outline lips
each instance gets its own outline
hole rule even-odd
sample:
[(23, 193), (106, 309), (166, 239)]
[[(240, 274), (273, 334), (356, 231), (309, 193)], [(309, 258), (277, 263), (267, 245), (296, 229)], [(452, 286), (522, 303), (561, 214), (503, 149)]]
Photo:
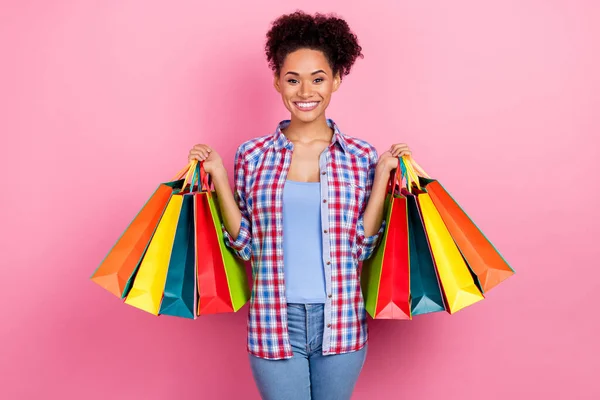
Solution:
[(318, 106), (320, 102), (316, 101), (308, 101), (306, 102), (293, 102), (293, 103), (296, 107), (298, 109), (301, 111), (309, 111), (313, 110)]

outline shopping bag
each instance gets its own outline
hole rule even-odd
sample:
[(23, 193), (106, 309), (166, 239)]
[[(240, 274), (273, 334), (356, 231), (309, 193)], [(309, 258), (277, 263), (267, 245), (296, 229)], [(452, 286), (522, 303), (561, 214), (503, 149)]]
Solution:
[(409, 232), (406, 197), (396, 192), (396, 188), (399, 183), (400, 168), (396, 168), (395, 176), (390, 180), (386, 197), (386, 207), (385, 211), (386, 225), (383, 236), (371, 258), (364, 260), (361, 275), (361, 282), (366, 311), (375, 319), (411, 319), (410, 289), (409, 248)]
[(423, 314), (437, 312), (446, 310), (433, 258), (415, 195), (407, 191), (402, 191), (407, 200), (409, 234), (410, 262), (410, 277), (411, 311), (413, 316)]
[(477, 278), (477, 282), (480, 288), (484, 293), (496, 286), (514, 274), (514, 271), (499, 252), (461, 207), (438, 181), (429, 177), (413, 159), (412, 163), (418, 170), (427, 177), (420, 177), (420, 182), (426, 189), (430, 196), (432, 201), (470, 268)]
[(194, 217), (193, 194), (183, 194), (182, 199), (182, 204), (169, 263), (162, 301), (160, 307), (159, 314), (195, 319), (197, 304), (197, 292), (195, 252)]
[(115, 295), (123, 298), (128, 294), (133, 279), (143, 256), (173, 193), (182, 189), (185, 181), (184, 176), (189, 176), (191, 164), (179, 171), (171, 181), (160, 184), (156, 190), (127, 228), (92, 275), (91, 280)]
[(445, 298), (447, 311), (452, 314), (485, 298), (476, 284), (473, 276), (468, 266), (434, 204), (426, 188), (420, 186), (420, 181), (410, 161), (405, 158), (405, 164), (408, 174), (411, 178), (412, 193), (416, 195), (433, 257)]
[(244, 262), (235, 256), (232, 250), (225, 245), (221, 227), (222, 219), (218, 204), (216, 192), (210, 189), (208, 177), (203, 167), (203, 163), (198, 164), (202, 190), (194, 194), (195, 232), (196, 247), (197, 281), (199, 297), (198, 308), (198, 315), (232, 312), (238, 311), (250, 298), (250, 292)]
[(155, 233), (141, 262), (130, 291), (125, 299), (125, 303), (158, 316), (158, 314), (165, 286), (166, 278), (177, 226), (179, 220), (183, 199), (183, 194), (173, 194), (159, 223)]
[[(182, 208), (184, 197), (186, 193), (188, 177), (187, 176), (182, 190), (172, 194), (170, 199), (155, 231), (141, 262), (131, 288), (124, 303), (158, 316), (164, 292), (167, 274)], [(190, 169), (191, 173), (197, 161), (192, 161)], [(188, 190), (194, 190), (191, 186)]]

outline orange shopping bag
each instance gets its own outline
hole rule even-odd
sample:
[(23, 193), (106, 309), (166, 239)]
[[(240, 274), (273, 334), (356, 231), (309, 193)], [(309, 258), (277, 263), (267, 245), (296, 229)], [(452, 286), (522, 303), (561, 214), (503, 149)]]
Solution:
[[(186, 167), (178, 172), (172, 180), (161, 184), (129, 225), (91, 277), (91, 280), (115, 295), (122, 298), (126, 297), (131, 287), (132, 282), (143, 257), (168, 203), (174, 193), (184, 188), (190, 175), (192, 162)], [(186, 175), (186, 180), (182, 179)]]
[(444, 223), (470, 268), (477, 277), (479, 288), (485, 293), (515, 273), (509, 265), (499, 252), (467, 214), (438, 181), (430, 178), (428, 174), (412, 159), (412, 164), (419, 173), (424, 176), (419, 177), (421, 184), (425, 187)]

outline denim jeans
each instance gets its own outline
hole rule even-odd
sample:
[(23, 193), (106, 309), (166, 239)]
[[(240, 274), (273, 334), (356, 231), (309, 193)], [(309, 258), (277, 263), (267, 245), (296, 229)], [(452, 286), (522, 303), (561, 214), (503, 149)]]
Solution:
[(366, 357), (367, 345), (358, 351), (348, 353), (323, 356), (321, 352), (324, 324), (324, 304), (293, 304), (289, 303), (288, 308), (288, 328), (293, 354), (293, 358), (281, 360), (271, 360), (249, 355), (252, 373), (261, 396), (263, 400), (346, 400), (350, 398)]

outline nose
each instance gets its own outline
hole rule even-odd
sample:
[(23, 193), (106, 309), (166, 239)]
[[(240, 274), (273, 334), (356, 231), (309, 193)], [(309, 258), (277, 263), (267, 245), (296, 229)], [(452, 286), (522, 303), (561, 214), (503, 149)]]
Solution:
[(305, 83), (302, 83), (299, 88), (298, 95), (299, 97), (303, 98), (307, 98), (307, 99), (312, 97), (312, 89), (310, 85)]

